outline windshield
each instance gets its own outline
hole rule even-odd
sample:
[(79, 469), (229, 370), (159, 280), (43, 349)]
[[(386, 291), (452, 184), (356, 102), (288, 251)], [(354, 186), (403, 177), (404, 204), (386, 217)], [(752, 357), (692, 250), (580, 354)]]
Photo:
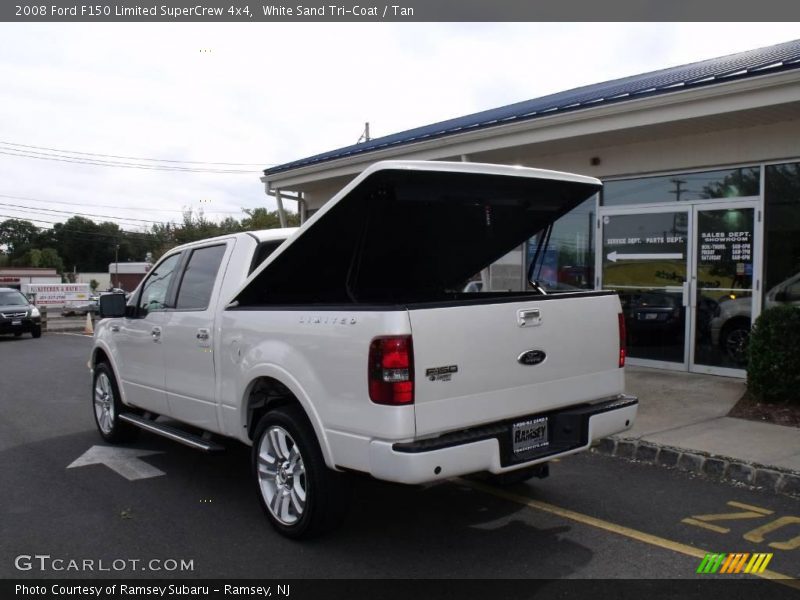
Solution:
[(0, 291), (0, 305), (29, 305), (28, 300), (20, 292), (11, 290), (12, 291)]

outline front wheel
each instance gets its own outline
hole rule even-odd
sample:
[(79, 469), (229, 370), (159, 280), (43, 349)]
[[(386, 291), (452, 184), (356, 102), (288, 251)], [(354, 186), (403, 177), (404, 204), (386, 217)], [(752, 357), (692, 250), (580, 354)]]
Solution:
[(346, 476), (327, 467), (314, 431), (305, 414), (299, 407), (289, 406), (270, 411), (262, 418), (255, 432), (252, 459), (252, 465), (261, 503), (271, 523), (282, 534), (293, 539), (305, 539), (317, 536), (338, 526), (345, 517), (349, 505), (350, 489)]
[(33, 338), (40, 338), (42, 334), (42, 331), (41, 326), (36, 326), (31, 330), (31, 334)]
[(119, 443), (132, 441), (139, 435), (140, 429), (130, 424), (119, 420), (119, 415), (123, 407), (120, 398), (118, 386), (112, 370), (107, 363), (102, 362), (95, 365), (93, 383), (93, 404), (95, 421), (100, 434), (107, 442)]

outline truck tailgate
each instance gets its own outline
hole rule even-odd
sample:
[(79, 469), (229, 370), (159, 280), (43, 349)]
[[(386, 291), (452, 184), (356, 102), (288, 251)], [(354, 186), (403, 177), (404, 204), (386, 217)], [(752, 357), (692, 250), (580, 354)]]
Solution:
[(484, 299), (469, 304), (409, 307), (415, 367), (415, 412), (417, 436), (423, 436), (546, 411), (621, 394), (624, 387), (624, 369), (619, 368), (619, 304), (618, 296), (604, 292), (532, 296), (528, 299)]

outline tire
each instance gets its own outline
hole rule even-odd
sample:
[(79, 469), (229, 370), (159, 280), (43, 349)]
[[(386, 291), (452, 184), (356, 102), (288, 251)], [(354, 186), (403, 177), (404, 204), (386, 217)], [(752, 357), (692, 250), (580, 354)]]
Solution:
[(137, 437), (141, 430), (133, 425), (120, 421), (117, 416), (125, 409), (120, 399), (119, 389), (113, 371), (107, 363), (101, 362), (95, 365), (92, 390), (93, 412), (99, 433), (104, 440), (111, 443), (120, 443), (133, 441)]
[(256, 429), (252, 453), (252, 466), (254, 479), (260, 502), (274, 528), (284, 536), (294, 539), (307, 539), (318, 536), (338, 526), (346, 516), (350, 498), (350, 483), (346, 475), (329, 469), (325, 463), (321, 450), (312, 426), (304, 412), (298, 406), (287, 406), (271, 411), (262, 417)]
[(485, 477), (487, 482), (500, 487), (507, 487), (517, 485), (525, 482), (533, 478), (544, 478), (549, 476), (549, 466), (546, 462), (534, 466), (499, 474), (489, 474)]
[(736, 364), (742, 366), (747, 364), (747, 350), (751, 328), (749, 322), (746, 323), (742, 321), (733, 323), (725, 327), (720, 337), (720, 344), (725, 354)]
[(33, 338), (40, 338), (42, 335), (42, 331), (41, 326), (37, 326), (39, 327), (35, 327), (31, 330), (31, 334)]
[(21, 337), (23, 333), (21, 332), (16, 332), (12, 335), (14, 335), (14, 337)]

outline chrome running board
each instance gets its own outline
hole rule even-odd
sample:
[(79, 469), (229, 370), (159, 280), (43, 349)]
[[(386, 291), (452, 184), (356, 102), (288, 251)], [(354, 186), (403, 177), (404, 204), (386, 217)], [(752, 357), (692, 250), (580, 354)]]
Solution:
[(181, 443), (194, 449), (206, 452), (217, 452), (224, 451), (225, 447), (202, 437), (189, 433), (177, 428), (165, 424), (157, 423), (150, 419), (130, 413), (122, 413), (117, 416), (120, 420), (131, 424), (174, 441)]

